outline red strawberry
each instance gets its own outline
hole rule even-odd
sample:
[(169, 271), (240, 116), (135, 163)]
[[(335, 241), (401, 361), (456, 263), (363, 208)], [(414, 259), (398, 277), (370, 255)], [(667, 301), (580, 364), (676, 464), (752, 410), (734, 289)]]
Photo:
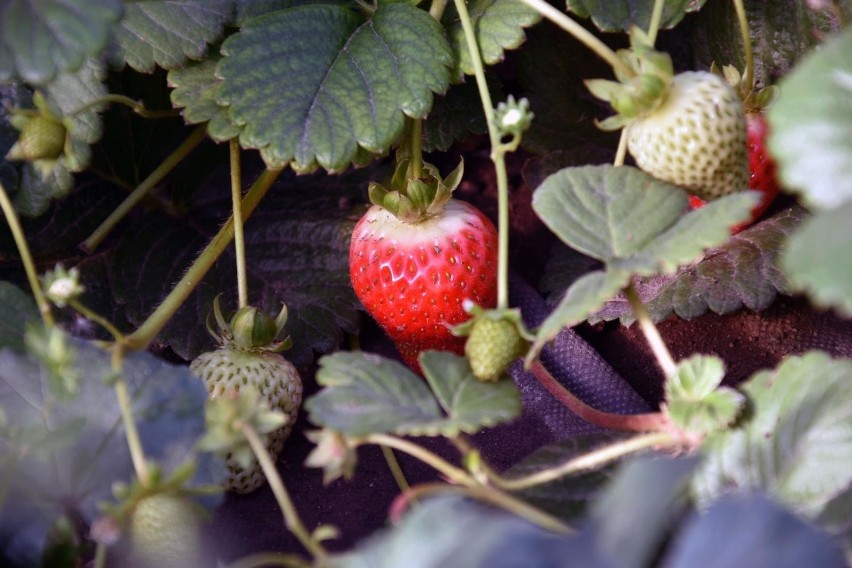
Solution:
[(418, 356), (421, 351), (431, 349), (463, 353), (465, 338), (454, 336), (450, 328), (470, 318), (461, 305), (468, 299), (483, 307), (493, 307), (496, 301), (497, 230), (485, 215), (470, 204), (450, 198), (451, 192), (460, 179), (460, 168), (448, 177), (449, 183), (441, 179), (434, 168), (426, 164), (425, 173), (428, 177), (413, 179), (417, 191), (411, 189), (412, 179), (402, 191), (388, 191), (376, 183), (371, 188), (371, 199), (376, 204), (365, 213), (354, 229), (350, 250), (350, 275), (355, 292), (365, 308), (396, 344), (406, 364), (419, 372)]
[[(780, 189), (776, 174), (776, 165), (766, 149), (766, 140), (768, 132), (768, 125), (762, 112), (755, 111), (746, 113), (747, 127), (747, 143), (750, 175), (749, 180), (749, 188), (762, 193), (761, 201), (752, 210), (750, 220), (732, 228), (732, 233), (737, 233), (755, 222), (768, 208), (777, 196)], [(694, 209), (700, 208), (707, 202), (696, 196), (690, 195), (690, 206)]]

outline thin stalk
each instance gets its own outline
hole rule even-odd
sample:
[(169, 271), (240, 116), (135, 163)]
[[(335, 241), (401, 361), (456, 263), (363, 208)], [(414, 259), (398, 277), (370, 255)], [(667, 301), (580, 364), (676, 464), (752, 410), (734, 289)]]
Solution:
[(179, 116), (180, 112), (176, 109), (172, 109), (160, 111), (150, 111), (146, 109), (143, 103), (126, 96), (117, 94), (109, 94), (90, 101), (67, 114), (67, 116), (73, 116), (78, 114), (93, 107), (113, 103), (122, 104), (131, 108), (132, 111), (146, 118), (166, 118)]
[(531, 371), (547, 391), (572, 412), (582, 419), (589, 423), (606, 429), (637, 432), (662, 431), (668, 429), (668, 423), (664, 414), (659, 412), (636, 414), (615, 414), (601, 411), (590, 406), (578, 398), (554, 378), (538, 360), (531, 366)]
[(312, 565), (300, 557), (294, 555), (274, 553), (260, 553), (241, 558), (233, 563), (227, 565), (227, 568), (267, 568), (273, 566), (279, 566), (287, 568), (307, 568)]
[(358, 440), (362, 442), (380, 445), (399, 450), (412, 456), (432, 467), (454, 483), (465, 485), (476, 485), (478, 482), (464, 470), (451, 464), (436, 454), (416, 444), (400, 438), (384, 434), (370, 434)]
[(599, 449), (577, 457), (555, 467), (543, 470), (527, 476), (513, 479), (500, 478), (494, 479), (495, 484), (501, 488), (510, 491), (517, 491), (552, 482), (568, 475), (599, 468), (625, 456), (652, 448), (671, 447), (679, 443), (676, 435), (670, 432), (654, 432), (648, 434), (640, 435)]
[(748, 93), (753, 88), (754, 76), (754, 70), (753, 51), (747, 17), (744, 6), (743, 0), (733, 0), (733, 4), (736, 12), (744, 48), (745, 68), (742, 80), (742, 84)]
[(471, 487), (455, 486), (437, 482), (422, 484), (414, 487), (407, 493), (401, 497), (406, 503), (395, 503), (392, 507), (397, 521), (407, 502), (433, 495), (455, 494), (471, 498), (495, 506), (529, 521), (548, 531), (558, 534), (567, 535), (575, 532), (572, 528), (555, 517), (520, 500), (511, 495), (493, 487), (475, 486)]
[(238, 288), (238, 308), (245, 308), (248, 304), (248, 296), (245, 249), (244, 226), (242, 216), (237, 214), (241, 209), (242, 186), (241, 175), (240, 148), (237, 138), (232, 138), (229, 143), (230, 159), (230, 173), (234, 234), (234, 244), (236, 259), (237, 280)]
[(553, 7), (544, 0), (520, 0), (524, 3), (538, 11), (541, 15), (566, 31), (604, 60), (614, 69), (617, 69), (624, 77), (631, 77), (635, 75), (634, 71), (628, 66), (604, 43), (564, 13)]
[[(226, 222), (170, 293), (141, 326), (133, 333), (125, 338), (124, 345), (128, 350), (142, 350), (152, 341), (195, 288), (220, 256), (228, 247), (234, 236), (233, 217)], [(265, 170), (248, 191), (242, 201), (242, 220), (247, 219), (262, 199), (282, 170)]]
[(0, 206), (8, 224), (18, 250), (36, 303), (45, 326), (50, 327), (54, 326), (54, 320), (49, 302), (44, 294), (32, 256), (15, 210), (4, 187), (0, 183)]
[(93, 568), (106, 568), (107, 556), (108, 551), (108, 547), (105, 543), (98, 542), (96, 546), (95, 555), (93, 562)]
[(206, 138), (206, 125), (202, 124), (195, 129), (167, 158), (137, 186), (81, 245), (82, 249), (88, 252), (94, 251), (119, 222), (169, 173), (196, 147)]
[(422, 177), (423, 162), (422, 155), (422, 120), (418, 119), (409, 119), (411, 122), (409, 146), (410, 152), (410, 167), (411, 177), (415, 179)]
[(401, 492), (405, 492), (410, 490), (410, 486), (400, 465), (392, 449), (385, 446), (381, 446), (382, 452), (389, 469), (397, 485)]
[(627, 136), (626, 132), (627, 130), (623, 128), (620, 135), (619, 142), (617, 149), (616, 155), (614, 161), (614, 166), (623, 166), (626, 158), (627, 148)]
[(642, 331), (666, 378), (673, 376), (676, 373), (677, 365), (663, 340), (646, 307), (639, 296), (632, 282), (624, 291), (625, 296), (628, 300), (635, 315)]
[(96, 323), (102, 327), (119, 343), (123, 340), (124, 336), (109, 320), (90, 309), (77, 300), (73, 300), (69, 302), (69, 306), (86, 318)]
[(328, 553), (320, 543), (314, 540), (303, 524), (284, 484), (261, 438), (251, 426), (244, 424), (242, 430), (257, 459), (282, 511), (285, 525), (311, 554), (316, 561), (320, 561), (326, 558)]
[(440, 21), (442, 17), (447, 4), (447, 0), (432, 0), (430, 7), (429, 13), (435, 20)]
[(112, 371), (119, 374), (119, 377), (115, 382), (114, 388), (118, 402), (129, 450), (136, 475), (143, 486), (148, 486), (150, 482), (150, 472), (134, 417), (132, 411), (132, 405), (125, 380), (120, 375), (122, 373), (124, 352), (120, 343), (113, 346), (111, 362)]
[(498, 210), (498, 242), (497, 309), (505, 309), (509, 308), (508, 287), (508, 249), (509, 243), (508, 178), (504, 158), (505, 152), (495, 122), (494, 106), (490, 96), (484, 72), (484, 67), (472, 23), (464, 0), (454, 0), (463, 29), (486, 119), (490, 144), (492, 149), (491, 158), (494, 164), (497, 178)]
[(647, 34), (650, 40), (652, 46), (655, 44), (657, 36), (661, 23), (662, 15), (665, 2), (664, 0), (655, 0)]

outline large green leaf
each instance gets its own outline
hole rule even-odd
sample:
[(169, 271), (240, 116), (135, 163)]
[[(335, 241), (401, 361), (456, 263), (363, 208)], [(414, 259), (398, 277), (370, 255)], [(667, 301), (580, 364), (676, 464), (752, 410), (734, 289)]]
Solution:
[(838, 208), (818, 213), (804, 222), (799, 230), (794, 233), (785, 244), (781, 259), (784, 272), (790, 280), (790, 285), (794, 290), (806, 292), (817, 305), (824, 307), (834, 307), (847, 316), (852, 316), (852, 226), (849, 221), (852, 211), (852, 199)]
[(225, 24), (229, 23), (232, 17), (234, 0), (146, 0), (139, 2), (129, 2), (125, 4), (125, 14), (115, 29), (116, 51), (112, 57), (138, 71), (152, 72), (156, 65), (167, 70), (182, 67), (189, 59), (200, 59), (207, 51), (209, 45), (221, 36)]
[[(637, 26), (642, 29), (648, 29), (653, 11), (655, 0), (567, 0), (567, 8), (581, 17), (586, 18), (591, 17), (595, 25), (602, 31), (627, 31), (633, 26)], [(665, 0), (660, 26), (664, 29), (673, 27), (681, 21), (686, 13), (696, 11), (702, 7), (706, 0)]]
[(484, 383), (477, 380), (463, 357), (446, 353), (428, 352), (420, 357), (428, 384), (399, 362), (369, 354), (340, 352), (321, 358), (317, 376), (318, 383), (325, 388), (305, 403), (313, 422), (346, 435), (356, 437), (374, 433), (392, 433), (400, 435), (455, 436), (461, 432), (474, 433), (485, 427), (512, 419), (521, 412), (520, 396), (514, 383), (508, 378), (497, 383)]
[(703, 448), (704, 460), (692, 487), (703, 504), (731, 491), (764, 491), (783, 501), (795, 510), (812, 518), (818, 517), (829, 502), (847, 489), (852, 481), (852, 400), (852, 359), (832, 359), (823, 352), (811, 352), (801, 356), (787, 358), (777, 369), (756, 373), (742, 388), (749, 401), (749, 410), (742, 427), (710, 436)]
[(779, 85), (782, 95), (769, 110), (770, 133), (768, 147), (778, 164), (778, 173), (785, 186), (800, 193), (805, 202), (815, 208), (834, 208), (852, 199), (852, 122), (852, 58), (848, 57), (852, 49), (852, 30), (848, 30), (828, 41), (817, 51), (806, 57)]
[(37, 320), (40, 316), (33, 299), (11, 283), (4, 281), (0, 281), (0, 348), (8, 347), (21, 352), (24, 347), (23, 337), (26, 322)]
[[(799, 226), (806, 213), (800, 207), (791, 207), (733, 236), (721, 246), (710, 248), (700, 261), (683, 267), (673, 274), (637, 279), (635, 285), (653, 320), (662, 321), (674, 313), (685, 319), (692, 319), (710, 311), (720, 314), (732, 313), (744, 307), (757, 311), (764, 309), (772, 303), (778, 294), (789, 291), (789, 286), (780, 265), (779, 254), (786, 240)], [(627, 326), (636, 319), (626, 299), (620, 296), (611, 300), (603, 309), (588, 318), (591, 323), (619, 319)], [(574, 278), (568, 270), (563, 268), (560, 273), (552, 273), (549, 280), (552, 289), (561, 292)], [(554, 265), (554, 270), (558, 270), (560, 265)]]
[(80, 68), (88, 57), (96, 56), (105, 48), (112, 25), (119, 19), (123, 8), (121, 0), (47, 0), (36, 2), (29, 0), (1, 0), (0, 5), (0, 83), (19, 78), (31, 84), (44, 84), (50, 82), (57, 74), (73, 72)]
[(424, 11), (401, 3), (384, 3), (367, 20), (345, 6), (313, 5), (282, 10), (246, 22), (240, 32), (227, 39), (222, 48), (223, 58), (216, 73), (224, 79), (219, 92), (220, 102), (229, 106), (230, 119), (242, 127), (239, 140), (244, 147), (258, 148), (269, 167), (291, 166), (303, 172), (320, 166), (330, 170), (342, 170), (364, 150), (373, 153), (385, 153), (403, 131), (404, 115), (422, 119), (432, 106), (433, 94), (447, 90), (452, 54), (439, 24)]
[[(516, 0), (473, 0), (467, 3), (468, 12), (474, 29), (482, 60), (487, 64), (493, 64), (503, 60), (505, 50), (514, 49), (520, 46), (525, 38), (524, 29), (537, 23), (541, 17), (537, 11)], [(465, 75), (472, 75), (474, 71), (463, 29), (454, 6), (446, 12), (444, 20), (449, 38), (456, 56), (456, 62), (453, 72), (453, 81), (458, 82), (462, 81)]]
[(218, 101), (222, 80), (214, 75), (220, 56), (211, 56), (198, 63), (191, 63), (184, 67), (170, 71), (168, 75), (169, 84), (174, 88), (171, 94), (171, 101), (175, 107), (184, 109), (182, 115), (185, 121), (190, 124), (208, 122), (207, 128), (209, 136), (216, 141), (226, 141), (238, 135), (240, 130), (228, 117), (227, 107), (220, 105)]
[[(0, 505), (0, 540), (7, 540), (5, 552), (15, 558), (33, 559), (44, 545), (47, 532), (59, 515), (65, 513), (90, 524), (99, 514), (98, 503), (110, 499), (114, 482), (133, 482), (134, 470), (114, 389), (103, 381), (112, 374), (111, 354), (83, 342), (75, 342), (71, 344), (76, 353), (74, 367), (81, 380), (78, 396), (68, 401), (58, 401), (52, 394), (45, 369), (31, 358), (6, 350), (0, 351), (0, 408), (5, 420), (0, 429), (0, 467), (4, 471), (3, 486), (5, 498)], [(190, 375), (186, 367), (171, 366), (147, 353), (129, 355), (124, 362), (124, 375), (131, 396), (133, 412), (146, 455), (169, 472), (192, 455), (195, 442), (204, 431), (204, 404), (207, 398), (203, 384)], [(221, 482), (224, 469), (218, 459), (207, 456), (198, 461), (197, 483)]]

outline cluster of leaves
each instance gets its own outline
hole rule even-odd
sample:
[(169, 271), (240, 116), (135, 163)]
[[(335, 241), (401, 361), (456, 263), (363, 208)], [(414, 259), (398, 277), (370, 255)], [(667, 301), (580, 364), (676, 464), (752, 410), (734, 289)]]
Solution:
[[(152, 109), (179, 110), (184, 124), (200, 125), (214, 144), (234, 139), (260, 156), (244, 170), (291, 168), (249, 222), (249, 276), (253, 302), (271, 313), (286, 300), (297, 364), (337, 349), (346, 333), (358, 332), (358, 307), (349, 285), (346, 256), (353, 214), (368, 181), (386, 173), (379, 159), (391, 153), (408, 118), (425, 119), (424, 148), (443, 151), (485, 129), (463, 30), (453, 6), (438, 20), (411, 2), (187, 0), (31, 2), (0, 0), (0, 156), (16, 141), (9, 108), (31, 108), (37, 90), (55, 115), (67, 121), (69, 144), (47, 176), (28, 162), (0, 161), (0, 181), (12, 196), (35, 255), (45, 265), (60, 259), (81, 269), (88, 302), (124, 331), (140, 326), (217, 229), (230, 205), (221, 145), (204, 144), (97, 253), (83, 257), (76, 247), (174, 147), (187, 130), (179, 119), (145, 120), (106, 106), (107, 94), (131, 96)], [(630, 167), (577, 165), (577, 156), (606, 156), (615, 139), (593, 128), (601, 109), (577, 88), (581, 80), (608, 73), (576, 43), (517, 0), (472, 0), (468, 4), (485, 64), (497, 64), (527, 39), (507, 86), (497, 72), (488, 76), (493, 93), (513, 88), (528, 96), (537, 117), (523, 144), (541, 165), (533, 209), (566, 247), (556, 252), (546, 279), (556, 307), (537, 332), (530, 360), (565, 327), (598, 319), (634, 319), (629, 303), (618, 293), (632, 282), (655, 319), (765, 308), (779, 292), (804, 291), (815, 303), (852, 317), (852, 232), (845, 220), (852, 212), (849, 31), (838, 34), (809, 56), (818, 33), (834, 33), (838, 21), (794, 2), (750, 2), (760, 83), (779, 81), (785, 96), (770, 110), (770, 150), (777, 158), (783, 183), (810, 211), (793, 206), (730, 239), (728, 228), (748, 217), (753, 195), (731, 195), (685, 215), (686, 193)], [(586, 559), (589, 566), (709, 565), (737, 566), (755, 554), (751, 539), (760, 538), (763, 565), (841, 565), (844, 559), (822, 530), (848, 535), (850, 466), (850, 362), (811, 352), (751, 378), (738, 390), (719, 389), (725, 370), (719, 358), (697, 356), (682, 362), (667, 386), (668, 415), (678, 428), (703, 439), (701, 460), (643, 461), (592, 479), (578, 496), (575, 478), (541, 488), (555, 514), (581, 524), (578, 534), (564, 538), (460, 500), (434, 501), (412, 513), (399, 528), (377, 535), (353, 552), (331, 559), (332, 566), (397, 565), (416, 554), (425, 566), (442, 565), (448, 554), (465, 566), (508, 566), (519, 556), (532, 565), (566, 557)], [(0, 282), (0, 434), (3, 511), (0, 533), (10, 559), (27, 558), (40, 549), (57, 516), (78, 514), (91, 521), (114, 481), (130, 479), (132, 468), (111, 386), (109, 357), (88, 342), (73, 343), (79, 390), (69, 403), (54, 401), (48, 365), (24, 353), (23, 326), (38, 313), (13, 283)], [(475, 380), (462, 358), (433, 352), (424, 356), (425, 383), (395, 362), (355, 352), (322, 357), (316, 379), (322, 390), (306, 404), (312, 421), (338, 442), (378, 434), (455, 437), (512, 420), (522, 412), (519, 393), (509, 379), (488, 386)], [(202, 431), (202, 388), (184, 370), (148, 355), (131, 355), (124, 365), (146, 451), (168, 469), (188, 453)], [(687, 20), (697, 45), (691, 64), (743, 63), (733, 10), (719, 2), (665, 1), (661, 24), (667, 29)], [(233, 259), (225, 254), (156, 339), (161, 350), (186, 360), (210, 347), (204, 325), (214, 295), (233, 291)], [(653, 1), (567, 1), (567, 9), (601, 33), (648, 27)], [(545, 469), (579, 453), (577, 447), (546, 447), (518, 470)], [(328, 480), (352, 472), (354, 457), (319, 460)], [(0, 234), (0, 262), (18, 261), (10, 234)], [(771, 496), (728, 496), (733, 487)], [(216, 481), (212, 462), (196, 482)], [(833, 7), (848, 18), (852, 8), (843, 0)], [(725, 557), (709, 535), (728, 541)]]

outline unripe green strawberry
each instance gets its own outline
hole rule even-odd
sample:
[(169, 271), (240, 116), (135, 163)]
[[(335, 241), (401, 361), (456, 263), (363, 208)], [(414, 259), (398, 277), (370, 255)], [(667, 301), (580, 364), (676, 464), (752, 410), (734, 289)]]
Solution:
[(199, 508), (188, 499), (174, 495), (161, 493), (142, 498), (136, 505), (131, 514), (129, 527), (131, 564), (133, 568), (200, 568), (201, 564), (200, 546), (201, 542)]
[(746, 142), (746, 121), (742, 102), (736, 91), (721, 77), (709, 72), (685, 72), (674, 77), (661, 104), (651, 112), (630, 121), (626, 128), (628, 148), (640, 168), (658, 178), (684, 188), (692, 194), (706, 200), (711, 200), (730, 193), (749, 189), (749, 166)]
[(496, 381), (508, 367), (514, 361), (526, 352), (528, 345), (519, 333), (515, 323), (504, 319), (495, 320), (485, 317), (477, 319), (473, 325), (465, 345), (465, 353), (475, 376), (482, 381)]
[[(277, 353), (257, 350), (241, 350), (229, 345), (213, 351), (201, 354), (191, 363), (190, 370), (204, 380), (211, 398), (219, 397), (230, 391), (239, 391), (247, 387), (255, 387), (272, 410), (281, 410), (289, 419), (284, 427), (266, 435), (265, 446), (273, 458), (279, 455), (296, 419), (302, 399), (302, 381), (294, 365)], [(243, 493), (251, 492), (265, 483), (265, 477), (256, 458), (248, 469), (242, 469), (230, 455), (226, 461), (230, 474), (226, 486), (227, 490)]]
[(25, 160), (29, 161), (42, 160), (55, 160), (61, 155), (64, 149), (66, 134), (66, 128), (60, 121), (52, 117), (39, 114), (28, 119), (24, 122), (17, 143), (8, 151), (6, 158), (12, 160)]

